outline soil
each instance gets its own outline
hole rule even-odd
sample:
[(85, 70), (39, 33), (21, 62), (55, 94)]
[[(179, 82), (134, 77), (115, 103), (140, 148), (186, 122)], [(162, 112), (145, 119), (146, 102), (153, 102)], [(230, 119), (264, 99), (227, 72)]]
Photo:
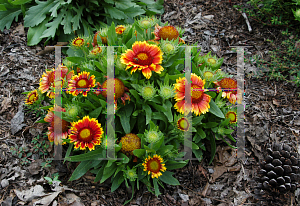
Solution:
[[(245, 63), (245, 87), (244, 102), (246, 106), (244, 114), (245, 136), (245, 156), (241, 159), (236, 157), (236, 152), (222, 142), (217, 142), (217, 149), (216, 156), (212, 164), (208, 165), (210, 157), (208, 150), (203, 161), (190, 161), (186, 167), (175, 171), (175, 176), (180, 182), (179, 186), (166, 186), (161, 195), (156, 197), (143, 186), (134, 193), (134, 199), (127, 205), (216, 205), (220, 206), (235, 205), (300, 205), (299, 187), (295, 194), (282, 194), (277, 197), (271, 194), (260, 196), (254, 194), (260, 161), (264, 158), (266, 143), (285, 142), (291, 144), (295, 150), (300, 151), (299, 142), (300, 128), (300, 88), (293, 84), (264, 78), (256, 78), (254, 74), (260, 70), (256, 66)], [(29, 151), (33, 151), (35, 144), (43, 142), (43, 134), (47, 129), (46, 125), (34, 123), (40, 118), (37, 114), (24, 110), (23, 102), (25, 95), (21, 92), (30, 91), (38, 88), (40, 78), (45, 69), (54, 67), (54, 52), (48, 52), (41, 56), (36, 54), (43, 50), (43, 45), (29, 47), (26, 43), (26, 30), (21, 22), (14, 22), (10, 29), (0, 32), (0, 61), (1, 65), (0, 74), (0, 180), (0, 204), (5, 205), (34, 205), (34, 200), (26, 202), (21, 200), (18, 191), (25, 191), (37, 185), (42, 185), (45, 191), (53, 191), (43, 177), (58, 172), (61, 185), (69, 187), (60, 190), (54, 198), (52, 205), (120, 205), (131, 197), (131, 190), (122, 185), (117, 191), (111, 193), (109, 180), (101, 184), (92, 182), (95, 177), (89, 172), (77, 181), (67, 182), (77, 164), (64, 163), (55, 160), (42, 168), (40, 160), (31, 161), (39, 154), (35, 152), (30, 158), (26, 158), (26, 152), (21, 152), (21, 158), (13, 155), (11, 147), (27, 147)], [(165, 0), (164, 4), (165, 12), (162, 16), (162, 21), (185, 28), (186, 42), (190, 44), (197, 42), (203, 53), (211, 51), (219, 57), (224, 57), (223, 70), (232, 74), (236, 74), (236, 53), (231, 52), (231, 46), (245, 46), (245, 59), (258, 54), (268, 60), (267, 51), (272, 50), (272, 46), (265, 39), (273, 39), (278, 46), (283, 39), (280, 34), (284, 27), (269, 27), (263, 26), (253, 19), (248, 18), (253, 31), (249, 32), (244, 16), (232, 6), (241, 5), (248, 8), (247, 1), (203, 1)], [(36, 143), (31, 143), (37, 135), (42, 136)], [(53, 153), (49, 147), (49, 154)], [(38, 199), (37, 195), (33, 199)]]

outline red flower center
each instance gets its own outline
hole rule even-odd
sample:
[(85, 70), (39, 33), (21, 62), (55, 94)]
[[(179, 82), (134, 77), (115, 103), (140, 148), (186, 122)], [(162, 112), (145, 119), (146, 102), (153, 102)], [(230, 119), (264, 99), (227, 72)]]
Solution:
[(140, 65), (150, 65), (152, 64), (152, 60), (148, 55), (147, 53), (142, 52), (138, 54), (137, 54), (135, 58), (134, 57), (134, 62)]
[(68, 127), (70, 124), (70, 123), (58, 117), (55, 117), (51, 123), (51, 125), (53, 128), (59, 126), (61, 126), (62, 130), (62, 133), (64, 133), (68, 131)]
[(88, 80), (86, 79), (81, 79), (76, 83), (76, 87), (79, 88), (87, 88), (88, 84)]
[(91, 139), (92, 135), (92, 133), (90, 129), (86, 128), (82, 129), (79, 133), (78, 138), (79, 141), (83, 141), (87, 142)]
[(192, 92), (191, 90), (192, 95), (191, 93), (192, 99), (192, 103), (197, 103), (201, 101), (202, 99), (203, 94), (204, 92), (202, 88), (200, 86), (196, 85), (192, 85), (191, 88)]
[(152, 158), (154, 159), (150, 159), (147, 163), (147, 166), (148, 170), (154, 173), (158, 173), (160, 171), (161, 167), (160, 161), (156, 158)]

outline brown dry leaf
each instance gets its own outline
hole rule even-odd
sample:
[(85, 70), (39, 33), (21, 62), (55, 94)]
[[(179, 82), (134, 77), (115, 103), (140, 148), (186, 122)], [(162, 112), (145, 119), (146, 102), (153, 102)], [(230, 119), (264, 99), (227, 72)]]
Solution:
[(227, 167), (226, 167), (223, 165), (219, 166), (215, 166), (214, 171), (214, 172), (211, 176), (210, 183), (216, 182), (214, 181), (224, 173), (227, 172)]
[(1, 104), (1, 108), (2, 108), (0, 112), (0, 114), (7, 110), (7, 109), (11, 107), (11, 103), (12, 97), (3, 97), (3, 100)]
[(280, 106), (281, 102), (279, 100), (275, 99), (273, 99), (273, 104), (277, 106)]

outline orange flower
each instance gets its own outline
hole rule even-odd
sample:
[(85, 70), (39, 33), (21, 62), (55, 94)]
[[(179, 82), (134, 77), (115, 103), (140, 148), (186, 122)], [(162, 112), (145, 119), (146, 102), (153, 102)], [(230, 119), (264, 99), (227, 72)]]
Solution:
[(148, 171), (148, 175), (150, 175), (150, 173), (152, 173), (151, 176), (153, 178), (157, 178), (163, 174), (160, 172), (165, 172), (166, 170), (165, 164), (162, 164), (163, 160), (159, 155), (155, 154), (152, 158), (149, 156), (144, 160), (146, 161), (142, 164), (144, 167), (144, 171)]
[(70, 81), (69, 79), (68, 86), (68, 93), (73, 94), (71, 95), (76, 96), (81, 93), (86, 97), (87, 96), (87, 92), (90, 91), (90, 88), (95, 86), (95, 77), (94, 75), (90, 76), (90, 73), (85, 71), (84, 71), (76, 75), (74, 75)]
[(122, 54), (121, 59), (121, 63), (125, 64), (127, 65), (126, 70), (132, 67), (133, 67), (131, 70), (131, 74), (137, 70), (142, 70), (143, 75), (148, 79), (152, 76), (152, 71), (153, 71), (160, 74), (164, 69), (160, 64), (162, 63), (162, 56), (163, 54), (159, 47), (155, 45), (151, 45), (144, 41), (145, 42), (143, 42), (138, 41), (133, 44), (132, 49), (131, 51), (129, 48), (126, 52)]
[(47, 92), (47, 96), (51, 97), (49, 98), (54, 98), (55, 95), (54, 92), (51, 91), (51, 87), (55, 86), (54, 85), (55, 74), (55, 70), (53, 69), (50, 71), (45, 71), (47, 72), (43, 74), (41, 80), (40, 78), (39, 90), (43, 93)]
[(173, 26), (164, 26), (162, 27), (157, 24), (154, 31), (155, 39), (153, 40), (159, 40), (161, 39), (166, 40), (166, 39), (170, 40), (177, 39), (179, 37), (179, 42), (185, 43), (183, 39), (180, 38), (178, 30)]
[(100, 145), (102, 141), (103, 130), (100, 123), (98, 123), (98, 119), (92, 118), (91, 119), (87, 116), (86, 115), (83, 119), (76, 122), (71, 123), (71, 133), (69, 136), (70, 142), (73, 143), (74, 141), (74, 148), (76, 149), (81, 148), (79, 149), (84, 150), (87, 146), (90, 151), (95, 149), (95, 145)]
[[(70, 123), (64, 120), (57, 116), (55, 118), (55, 113), (54, 115), (53, 111), (61, 112), (65, 112), (67, 111), (63, 108), (59, 106), (54, 106), (56, 107), (51, 107), (48, 111), (48, 113), (44, 119), (44, 121), (51, 123), (51, 125), (48, 129), (47, 136), (48, 134), (48, 140), (51, 142), (55, 141), (54, 142), (56, 145), (61, 144), (62, 144), (62, 139), (67, 139), (68, 135), (70, 132), (69, 128), (70, 124)], [(59, 126), (57, 125), (61, 126), (61, 132), (63, 133), (55, 133), (54, 125), (55, 126)]]
[(84, 39), (79, 37), (75, 38), (72, 42), (72, 45), (76, 47), (81, 47), (84, 43)]
[[(205, 92), (204, 86), (205, 82), (205, 80), (203, 80), (195, 74), (192, 73), (191, 76), (192, 83), (191, 84), (191, 94), (192, 112), (194, 112), (197, 116), (204, 113), (208, 112), (208, 111), (210, 107), (209, 103), (211, 99), (211, 97), (203, 92)], [(184, 78), (179, 78), (174, 85), (175, 93), (175, 100), (177, 101), (175, 105), (174, 106), (177, 111), (183, 114), (185, 111), (185, 99), (184, 101), (185, 95), (185, 83), (186, 79)]]
[(213, 82), (218, 86), (220, 86), (216, 89), (222, 90), (222, 97), (224, 98), (228, 98), (230, 103), (235, 104), (237, 100), (238, 100), (239, 103), (241, 101), (238, 99), (237, 98), (237, 81), (235, 79), (229, 78), (223, 78), (223, 79), (217, 82)]
[(118, 25), (115, 29), (116, 33), (119, 34), (123, 34), (123, 33), (125, 30), (126, 29), (125, 26), (121, 25)]
[(27, 97), (25, 101), (25, 104), (32, 104), (38, 100), (38, 95), (37, 90), (33, 90), (35, 91), (31, 91), (31, 92), (27, 94)]

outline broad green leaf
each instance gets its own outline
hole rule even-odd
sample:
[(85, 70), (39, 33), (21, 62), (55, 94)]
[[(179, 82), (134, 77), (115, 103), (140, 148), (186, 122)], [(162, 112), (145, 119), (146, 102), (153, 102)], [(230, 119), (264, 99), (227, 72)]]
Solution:
[(216, 122), (207, 122), (209, 123), (205, 123), (203, 127), (206, 128), (213, 128), (218, 126), (218, 123)]
[(106, 154), (105, 152), (106, 151), (101, 148), (99, 148), (99, 149), (91, 151), (87, 153), (82, 154), (68, 157), (65, 159), (71, 162), (77, 162), (87, 160), (94, 160), (100, 158), (104, 158)]
[(171, 175), (175, 174), (174, 173), (169, 171), (165, 171), (165, 173), (164, 171), (160, 177), (159, 175), (159, 179), (163, 182), (170, 185), (180, 185), (179, 181)]
[(98, 171), (96, 176), (94, 182), (97, 182), (102, 178), (104, 169), (106, 165), (105, 163)]
[(210, 107), (209, 112), (210, 112), (216, 116), (221, 118), (225, 118), (224, 114), (223, 113), (211, 98), (210, 105)]
[(131, 18), (132, 18), (136, 17), (145, 13), (145, 10), (139, 7), (131, 7), (129, 8), (125, 9), (127, 10), (123, 10), (125, 14), (126, 15)]
[(210, 96), (212, 97), (210, 98), (215, 98), (216, 96), (216, 92), (210, 91), (206, 93)]
[[(41, 23), (46, 17), (46, 15), (55, 4), (54, 0), (44, 1), (40, 1), (36, 0), (36, 2), (38, 5), (30, 7), (26, 14), (25, 18), (24, 19), (24, 27), (33, 27)], [(48, 37), (47, 35), (46, 37)]]
[(197, 128), (197, 133), (200, 135), (201, 139), (205, 139), (206, 135), (206, 134), (203, 130), (202, 128)]
[(139, 102), (140, 104), (140, 97), (137, 91), (135, 90), (131, 90), (133, 89), (129, 90), (129, 91), (135, 98), (138, 104)]
[(200, 163), (203, 159), (203, 154), (202, 150), (199, 149), (197, 150), (194, 149), (192, 150), (194, 154)]
[(169, 75), (169, 79), (174, 80), (178, 79), (180, 76), (181, 78), (184, 77), (184, 74), (178, 74), (176, 75)]
[(137, 6), (133, 1), (125, 0), (119, 0), (115, 1), (115, 4), (116, 8), (123, 10), (125, 10), (129, 8), (132, 9), (132, 7)]
[(100, 107), (92, 111), (88, 114), (89, 117), (94, 118), (98, 118), (98, 117), (100, 114), (102, 110), (102, 107)]
[(106, 180), (113, 175), (117, 168), (117, 167), (116, 163), (114, 163), (109, 167), (105, 167), (104, 172), (103, 170), (103, 175), (100, 181), (100, 184), (104, 182)]
[(43, 39), (41, 38), (40, 38), (45, 30), (46, 30), (47, 26), (46, 28), (45, 24), (48, 23), (48, 18), (46, 18), (42, 23), (37, 26), (33, 27), (31, 27), (28, 29), (27, 38), (27, 45), (30, 46), (36, 45)]
[(75, 31), (79, 29), (80, 29), (80, 25), (78, 24), (80, 23), (82, 14), (84, 7), (82, 6), (83, 7), (79, 7), (78, 9), (74, 7), (72, 8), (75, 10), (76, 14), (71, 20), (71, 21), (73, 24), (73, 30)]
[(155, 104), (157, 103), (152, 102), (148, 102), (148, 104), (152, 106), (157, 110), (162, 112), (166, 112), (166, 109), (162, 106)]
[(123, 172), (119, 172), (114, 179), (113, 177), (112, 180), (111, 192), (113, 192), (117, 189), (118, 189), (121, 184), (125, 179), (124, 180)]
[(211, 164), (214, 158), (216, 151), (216, 144), (214, 136), (210, 135), (209, 134), (208, 138), (210, 142), (211, 146), (211, 158), (209, 162), (209, 166)]
[(192, 124), (193, 126), (197, 126), (197, 125), (201, 124), (201, 122), (204, 117), (204, 115), (200, 115), (202, 116), (192, 118)]
[(61, 25), (65, 26), (63, 27), (65, 35), (66, 34), (70, 34), (72, 31), (71, 21), (72, 19), (71, 20), (72, 16), (72, 12), (68, 10), (64, 13), (63, 21), (62, 19), (61, 24)]
[(7, 9), (4, 4), (0, 4), (0, 11), (6, 11)]
[(174, 146), (172, 145), (168, 145), (161, 147), (157, 150), (157, 154), (159, 154), (163, 157), (168, 154), (172, 150)]
[(158, 179), (157, 178), (153, 178), (153, 182), (155, 193), (155, 194), (157, 197), (161, 194), (159, 190), (158, 181)]
[(143, 104), (143, 109), (145, 110), (146, 114), (146, 124), (147, 126), (149, 122), (150, 122), (152, 114), (152, 111), (149, 105), (145, 104)]
[(28, 3), (32, 1), (33, 0), (8, 0), (9, 3), (13, 5), (20, 5)]
[(166, 110), (164, 113), (168, 119), (169, 122), (173, 122), (173, 114), (171, 110), (173, 105), (172, 104), (170, 101), (166, 101), (164, 105), (163, 106)]
[(108, 6), (104, 8), (110, 16), (114, 18), (119, 20), (127, 18), (126, 17), (126, 16), (123, 11), (120, 10), (114, 7), (107, 5)]
[(78, 179), (84, 175), (87, 171), (98, 164), (99, 164), (100, 160), (96, 161), (88, 160), (90, 161), (82, 161), (76, 168), (72, 174), (72, 175), (69, 180), (70, 181), (72, 181)]
[(189, 160), (187, 160), (181, 161), (183, 160), (177, 161), (173, 160), (169, 160), (168, 162), (167, 160), (165, 167), (166, 165), (167, 170), (169, 170), (178, 169), (183, 167), (187, 164)]
[(135, 149), (133, 152), (133, 154), (139, 158), (141, 158), (145, 155), (145, 151), (147, 150), (144, 149)]
[(56, 33), (56, 31), (61, 23), (63, 17), (63, 13), (59, 13), (57, 17), (55, 17), (53, 21), (49, 23), (48, 23), (45, 25), (49, 28), (47, 29), (43, 32), (43, 35), (39, 38), (50, 37), (54, 37)]
[(14, 19), (15, 19), (16, 23), (18, 20), (18, 16), (21, 12), (21, 9), (10, 9), (6, 11), (0, 11), (0, 30), (3, 31), (5, 27), (8, 29), (9, 29)]

